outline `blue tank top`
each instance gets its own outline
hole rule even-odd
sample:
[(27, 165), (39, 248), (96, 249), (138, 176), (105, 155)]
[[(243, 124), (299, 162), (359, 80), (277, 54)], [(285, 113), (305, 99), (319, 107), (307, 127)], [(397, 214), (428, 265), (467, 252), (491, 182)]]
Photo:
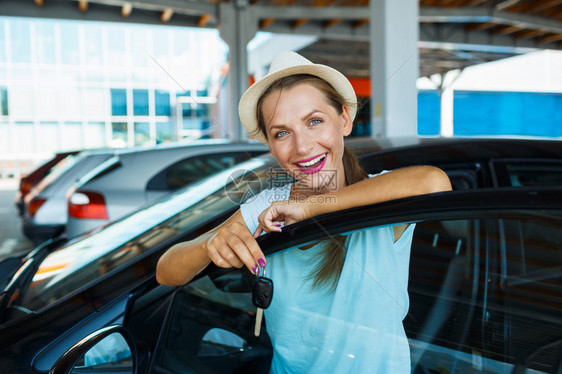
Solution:
[[(328, 288), (312, 288), (313, 272), (316, 267), (326, 241), (307, 249), (292, 248), (268, 257), (267, 274), (274, 282), (274, 296), (270, 307), (264, 311), (266, 328), (273, 345), (272, 373), (410, 373), (410, 355), (408, 342), (402, 322), (408, 312), (409, 300), (407, 291), (410, 251), (414, 225), (410, 225), (395, 244), (392, 227), (384, 227), (356, 232), (347, 235), (346, 244), (347, 253), (341, 275), (335, 291), (331, 292)], [(282, 187), (265, 190), (240, 207), (241, 213), (252, 234), (258, 226), (257, 216), (274, 201), (288, 200), (291, 184)]]

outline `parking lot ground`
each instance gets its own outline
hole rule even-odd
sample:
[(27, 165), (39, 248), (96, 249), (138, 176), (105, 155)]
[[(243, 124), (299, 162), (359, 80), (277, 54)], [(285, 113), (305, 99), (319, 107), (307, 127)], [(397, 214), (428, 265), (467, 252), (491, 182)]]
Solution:
[(18, 214), (14, 202), (14, 198), (16, 194), (19, 180), (11, 178), (0, 178), (0, 259), (13, 254), (31, 249), (34, 245), (22, 234), (21, 219)]

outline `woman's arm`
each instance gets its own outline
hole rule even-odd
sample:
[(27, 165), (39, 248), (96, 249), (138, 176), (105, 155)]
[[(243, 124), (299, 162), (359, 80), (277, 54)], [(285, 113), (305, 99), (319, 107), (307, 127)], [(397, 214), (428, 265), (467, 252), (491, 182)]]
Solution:
[(176, 244), (166, 251), (159, 259), (156, 270), (156, 278), (159, 283), (172, 286), (183, 285), (190, 281), (212, 261), (219, 267), (235, 267), (239, 268), (245, 265), (251, 270), (257, 263), (259, 258), (265, 258), (255, 239), (249, 231), (239, 210), (234, 215), (217, 227), (193, 240)]
[[(396, 170), (373, 177), (329, 193), (309, 197), (301, 202), (286, 201), (274, 203), (259, 216), (260, 225), (254, 236), (258, 236), (263, 231), (269, 232), (278, 230), (279, 222), (284, 221), (286, 225), (325, 213), (407, 197), (452, 190), (448, 176), (439, 168), (428, 166), (416, 166)], [(322, 199), (317, 198), (322, 195)]]

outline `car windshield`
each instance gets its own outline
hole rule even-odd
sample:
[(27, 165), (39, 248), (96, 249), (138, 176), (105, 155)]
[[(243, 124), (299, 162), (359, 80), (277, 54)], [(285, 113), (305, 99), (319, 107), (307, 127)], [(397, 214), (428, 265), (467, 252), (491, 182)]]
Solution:
[(48, 255), (41, 264), (33, 278), (30, 286), (21, 299), (21, 306), (32, 311), (36, 311), (81, 288), (177, 236), (182, 235), (234, 209), (241, 203), (263, 189), (288, 182), (290, 178), (284, 173), (275, 168), (277, 164), (272, 158), (260, 157), (234, 167), (169, 195), (155, 204), (140, 210), (96, 232), (72, 242)]

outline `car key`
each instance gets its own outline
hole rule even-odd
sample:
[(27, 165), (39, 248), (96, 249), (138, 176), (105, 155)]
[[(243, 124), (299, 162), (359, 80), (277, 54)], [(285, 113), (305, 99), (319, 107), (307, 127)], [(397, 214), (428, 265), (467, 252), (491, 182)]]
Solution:
[[(269, 278), (265, 278), (265, 267), (258, 267), (256, 273), (256, 281), (253, 287), (252, 294), (252, 298), (253, 304), (257, 307), (255, 328), (254, 329), (254, 334), (256, 337), (260, 335), (261, 327), (263, 316), (263, 309), (268, 308), (271, 302), (273, 295), (273, 281)], [(260, 269), (263, 269), (263, 275), (260, 275)]]

